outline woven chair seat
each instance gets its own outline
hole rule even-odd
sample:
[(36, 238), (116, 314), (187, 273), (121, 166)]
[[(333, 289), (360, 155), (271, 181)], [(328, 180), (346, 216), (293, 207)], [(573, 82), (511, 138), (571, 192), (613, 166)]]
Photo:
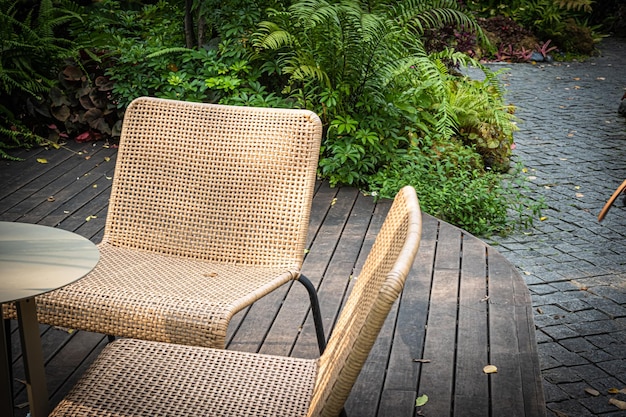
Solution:
[(318, 361), (185, 346), (126, 339), (121, 339), (106, 346), (80, 382), (90, 389), (83, 391), (70, 393), (53, 413), (58, 416), (80, 416), (95, 415), (147, 417), (162, 416), (258, 416), (289, 417), (306, 415), (312, 396), (318, 369)]
[[(100, 244), (101, 261), (88, 276), (72, 285), (37, 298), (38, 320), (53, 325), (98, 332), (125, 337), (201, 346), (224, 346), (228, 320), (234, 313), (272, 290), (297, 277), (297, 271), (291, 272), (283, 268), (231, 265), (113, 247), (109, 244)], [(14, 305), (8, 311), (9, 317), (16, 318)], [(157, 277), (152, 271), (158, 271)]]
[(71, 416), (204, 416), (269, 416), (273, 417), (290, 416), (329, 417), (339, 415), (391, 309), (401, 292), (416, 255), (421, 237), (421, 215), (415, 189), (406, 186), (398, 194), (380, 230), (337, 321), (326, 348), (319, 359), (302, 359), (136, 340), (124, 339), (116, 341), (107, 346), (77, 384), (52, 412), (52, 417)]

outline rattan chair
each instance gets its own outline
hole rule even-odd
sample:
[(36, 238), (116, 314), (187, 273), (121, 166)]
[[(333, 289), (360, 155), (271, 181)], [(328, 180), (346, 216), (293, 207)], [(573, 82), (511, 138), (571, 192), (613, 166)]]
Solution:
[[(224, 348), (228, 324), (234, 314), (289, 281), (298, 280), (306, 284), (314, 306), (314, 316), (318, 316), (315, 290), (300, 272), (303, 261), (322, 131), (320, 119), (313, 112), (302, 110), (240, 107), (147, 98), (133, 100), (125, 114), (103, 240), (99, 245), (101, 260), (92, 273), (74, 284), (36, 298), (38, 317), (42, 323), (124, 337), (182, 344)], [(15, 317), (14, 309), (8, 307), (4, 317)], [(323, 342), (323, 331), (318, 328), (318, 336)]]
[(302, 359), (126, 339), (115, 341), (106, 347), (70, 393), (56, 407), (51, 416), (199, 416), (335, 416), (339, 414), (391, 308), (401, 291), (418, 249), (421, 236), (421, 214), (414, 188), (405, 187), (398, 193), (337, 322), (326, 349), (319, 359)]

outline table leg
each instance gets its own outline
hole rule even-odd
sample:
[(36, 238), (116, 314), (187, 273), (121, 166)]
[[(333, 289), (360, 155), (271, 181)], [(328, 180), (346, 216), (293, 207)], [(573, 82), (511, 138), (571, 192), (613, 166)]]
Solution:
[(30, 406), (30, 415), (34, 417), (47, 416), (49, 412), (48, 396), (45, 375), (44, 363), (34, 297), (16, 302), (19, 328), (20, 332), (28, 395)]
[(2, 305), (0, 305), (0, 387), (0, 415), (5, 416), (13, 416), (13, 407), (12, 390), (11, 371), (12, 361), (8, 354), (7, 342), (5, 326), (5, 321), (2, 315)]

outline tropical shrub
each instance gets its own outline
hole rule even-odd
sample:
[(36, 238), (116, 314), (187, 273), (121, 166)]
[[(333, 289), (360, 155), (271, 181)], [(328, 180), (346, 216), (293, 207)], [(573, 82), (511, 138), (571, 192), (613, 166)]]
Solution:
[(439, 136), (431, 137), (426, 136), (417, 140), (411, 151), (398, 157), (390, 164), (371, 178), (371, 193), (379, 197), (390, 198), (403, 186), (409, 184), (414, 186), (418, 191), (422, 209), (432, 215), (463, 228), (477, 235), (486, 236), (498, 233), (505, 234), (516, 228), (529, 228), (545, 206), (543, 201), (533, 201), (524, 195), (528, 188), (519, 167), (503, 177), (489, 170), (485, 171), (480, 156), (471, 148), (464, 145), (459, 141), (446, 139)]
[[(380, 1), (376, 2), (311, 0), (294, 3), (287, 11), (276, 11), (270, 15), (273, 20), (262, 22), (253, 42), (258, 49), (257, 58), (273, 64), (261, 67), (266, 71), (285, 78), (284, 92), (303, 106), (319, 113), (328, 129), (322, 150), (321, 174), (333, 183), (364, 184), (369, 176), (386, 164), (408, 146), (404, 126), (415, 124), (422, 128), (435, 129), (448, 137), (458, 132), (457, 120), (448, 97), (448, 64), (477, 63), (466, 55), (448, 49), (432, 54), (428, 53), (422, 40), (425, 30), (455, 24), (480, 32), (474, 20), (462, 12), (457, 1), (430, 2), (415, 0), (400, 2)], [(427, 92), (430, 102), (425, 106), (403, 94), (409, 88)], [(415, 106), (424, 108), (428, 115), (410, 111)]]

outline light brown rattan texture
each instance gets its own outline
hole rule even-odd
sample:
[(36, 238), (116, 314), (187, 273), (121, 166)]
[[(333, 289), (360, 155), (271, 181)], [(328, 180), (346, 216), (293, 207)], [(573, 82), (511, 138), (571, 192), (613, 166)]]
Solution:
[(421, 235), (421, 215), (414, 189), (406, 186), (397, 195), (330, 338), (326, 351), (316, 360), (282, 357), (127, 339), (119, 340), (108, 345), (78, 383), (53, 412), (51, 416), (153, 416), (157, 415), (180, 416), (335, 416), (339, 414), (391, 308), (401, 291), (418, 249)]
[(217, 105), (148, 98), (139, 98), (131, 103), (125, 115), (103, 240), (100, 245), (101, 260), (93, 272), (75, 284), (37, 298), (38, 318), (42, 323), (140, 339), (224, 348), (227, 325), (235, 313), (288, 281), (298, 278), (304, 255), (310, 210), (315, 183), (322, 127), (318, 116), (307, 110), (275, 109)]

